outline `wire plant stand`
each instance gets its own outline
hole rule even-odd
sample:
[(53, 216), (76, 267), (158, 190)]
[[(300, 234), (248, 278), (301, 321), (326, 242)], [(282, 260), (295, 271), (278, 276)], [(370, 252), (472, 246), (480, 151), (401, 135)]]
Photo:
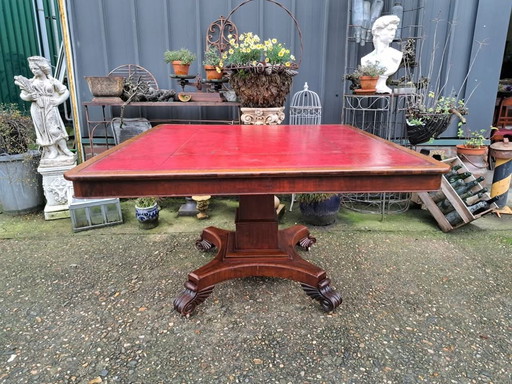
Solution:
[[(365, 95), (345, 94), (344, 99), (344, 107), (342, 111), (342, 122), (359, 128), (367, 132), (404, 146), (409, 146), (404, 120), (409, 98), (413, 95), (391, 95), (387, 94)], [(343, 206), (348, 209), (363, 213), (386, 214), (402, 213), (409, 209), (411, 193), (395, 192), (393, 193), (354, 193), (342, 195)]]
[[(405, 124), (405, 113), (414, 94), (391, 94), (359, 95), (353, 94), (349, 87), (349, 82), (345, 80), (341, 120), (343, 124), (348, 124), (403, 146), (410, 147)], [(401, 4), (404, 8), (396, 38), (392, 43), (395, 48), (408, 53), (404, 58), (404, 65), (393, 75), (395, 79), (410, 76), (412, 81), (418, 81), (418, 75), (414, 69), (417, 64), (414, 59), (420, 56), (423, 34), (424, 0), (402, 0)], [(355, 193), (342, 195), (344, 207), (359, 212), (382, 214), (399, 213), (407, 211), (410, 205), (411, 193)], [(361, 57), (371, 52), (374, 48), (370, 37), (371, 25), (362, 26), (362, 34), (367, 36), (366, 41), (358, 42), (356, 36), (358, 27), (352, 23), (353, 17), (352, 0), (348, 4), (345, 52), (345, 74), (350, 74), (355, 70), (360, 62)], [(385, 0), (382, 15), (391, 14), (394, 2)], [(413, 48), (406, 50), (409, 46)]]

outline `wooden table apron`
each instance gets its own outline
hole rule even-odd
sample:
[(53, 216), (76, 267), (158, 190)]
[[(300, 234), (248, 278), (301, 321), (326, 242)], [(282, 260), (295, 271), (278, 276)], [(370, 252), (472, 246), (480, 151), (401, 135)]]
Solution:
[(235, 221), (235, 232), (208, 226), (195, 244), (200, 250), (218, 249), (214, 260), (189, 274), (184, 291), (174, 300), (175, 309), (184, 315), (190, 313), (210, 295), (216, 283), (229, 279), (250, 276), (282, 277), (300, 282), (307, 294), (320, 302), (325, 311), (331, 311), (341, 303), (341, 296), (332, 288), (324, 270), (304, 260), (295, 250), (296, 246), (308, 249), (315, 241), (305, 226), (298, 225), (279, 231), (273, 195), (303, 192), (403, 192), (437, 190), (440, 185), (441, 175), (449, 170), (447, 165), (413, 151), (349, 126), (337, 125), (295, 126), (197, 125), (160, 125), (85, 162), (64, 174), (65, 178), (73, 182), (75, 196), (83, 198), (157, 196), (222, 195), (240, 195)]

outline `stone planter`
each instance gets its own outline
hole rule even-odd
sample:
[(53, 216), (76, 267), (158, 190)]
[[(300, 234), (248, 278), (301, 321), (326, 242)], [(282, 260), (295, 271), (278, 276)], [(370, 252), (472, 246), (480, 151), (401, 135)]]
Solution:
[(122, 96), (124, 87), (124, 77), (120, 76), (105, 76), (103, 77), (85, 77), (91, 92), (94, 97), (118, 97)]
[(42, 177), (37, 171), (40, 158), (39, 151), (34, 150), (24, 154), (10, 155), (4, 155), (0, 156), (0, 202), (6, 214), (15, 215), (19, 215), (31, 212), (37, 211), (43, 207), (45, 203), (44, 195), (42, 185)]
[(277, 125), (281, 123), (284, 119), (285, 115), (284, 111), (285, 107), (265, 108), (251, 108), (241, 107), (241, 120), (243, 124), (252, 125)]

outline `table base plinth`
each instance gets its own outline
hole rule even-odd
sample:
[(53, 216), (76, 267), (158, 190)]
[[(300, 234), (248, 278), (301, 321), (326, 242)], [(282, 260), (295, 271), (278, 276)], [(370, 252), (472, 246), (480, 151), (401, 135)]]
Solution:
[(198, 248), (205, 251), (214, 247), (217, 248), (217, 254), (213, 260), (188, 275), (188, 280), (185, 284), (185, 290), (174, 300), (174, 308), (183, 315), (189, 314), (211, 294), (216, 284), (229, 279), (256, 276), (285, 278), (300, 282), (303, 289), (310, 297), (320, 302), (325, 311), (333, 311), (342, 301), (341, 296), (332, 288), (324, 270), (301, 258), (295, 249), (296, 244), (306, 249), (316, 241), (310, 236), (309, 231), (305, 226), (297, 225), (278, 231), (278, 247), (274, 249), (265, 247), (254, 249), (236, 249), (236, 232), (210, 227), (205, 229), (196, 244)]

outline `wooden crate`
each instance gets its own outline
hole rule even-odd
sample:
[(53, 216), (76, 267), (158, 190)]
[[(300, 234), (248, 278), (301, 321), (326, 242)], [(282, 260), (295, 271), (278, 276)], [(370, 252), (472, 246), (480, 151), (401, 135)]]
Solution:
[[(454, 207), (463, 220), (463, 222), (454, 226), (446, 219), (445, 214), (441, 211), (428, 192), (417, 193), (419, 198), (436, 220), (439, 226), (444, 233), (460, 227), (477, 219), (499, 207), (494, 202), (490, 208), (475, 215), (470, 212), (463, 201), (443, 175), (441, 183), (441, 191)], [(468, 172), (468, 170), (462, 161), (458, 157), (442, 160), (452, 166), (459, 165), (462, 167), (456, 172), (461, 173)], [(479, 183), (470, 190), (475, 192), (482, 189), (484, 187)], [(486, 200), (490, 199), (490, 194), (486, 193), (481, 199), (475, 201), (474, 203), (482, 200)], [(464, 180), (468, 182), (472, 181), (476, 179), (473, 175)]]

